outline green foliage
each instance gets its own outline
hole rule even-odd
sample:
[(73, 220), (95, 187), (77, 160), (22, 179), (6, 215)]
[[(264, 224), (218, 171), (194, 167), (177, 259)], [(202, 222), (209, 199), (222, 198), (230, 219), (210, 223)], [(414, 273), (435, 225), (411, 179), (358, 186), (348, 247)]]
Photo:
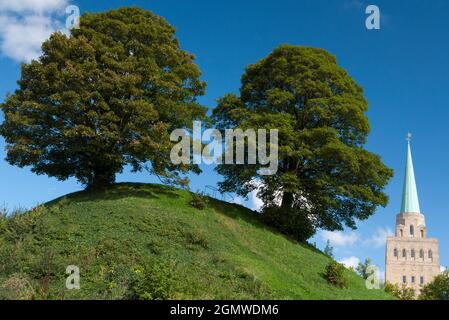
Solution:
[(333, 252), (334, 248), (331, 246), (330, 241), (331, 240), (327, 240), (326, 245), (326, 247), (324, 249), (324, 254), (325, 254), (330, 257), (333, 258)]
[(401, 300), (415, 300), (415, 290), (409, 287), (404, 284), (400, 286), (397, 284), (392, 284), (387, 282), (385, 285), (385, 291), (390, 294)]
[(315, 230), (314, 226), (310, 222), (308, 217), (305, 212), (298, 212), (292, 209), (285, 209), (274, 206), (270, 206), (265, 208), (263, 212), (261, 217), (263, 222), (275, 228), (281, 232), (299, 241), (304, 242), (315, 234)]
[(362, 263), (359, 263), (356, 269), (357, 273), (364, 279), (366, 280), (367, 279), (374, 273), (374, 270), (371, 265), (371, 260), (372, 259), (368, 258)]
[(205, 249), (206, 249), (209, 247), (209, 243), (206, 237), (200, 232), (190, 231), (186, 231), (188, 232), (184, 232), (184, 236), (185, 236), (188, 243), (190, 244), (199, 246)]
[(135, 281), (132, 285), (132, 290), (134, 293), (134, 298), (141, 300), (165, 300), (172, 299), (175, 291), (174, 288), (176, 281), (175, 264), (172, 262), (162, 261), (154, 264), (144, 269), (136, 269), (135, 272), (137, 276)]
[(35, 291), (31, 284), (29, 280), (26, 276), (19, 274), (13, 274), (7, 279), (6, 279), (0, 287), (0, 300), (30, 300), (35, 298)]
[(206, 207), (208, 203), (209, 199), (206, 195), (201, 192), (192, 193), (194, 192), (191, 193), (192, 198), (189, 202), (189, 204), (190, 206), (199, 210), (204, 210)]
[(433, 281), (427, 284), (422, 288), (421, 293), (419, 297), (420, 300), (449, 300), (449, 271), (445, 270), (444, 272), (434, 278)]
[(43, 53), (40, 58), (22, 66), (19, 89), (0, 106), (6, 116), (0, 130), (7, 143), (7, 162), (20, 167), (30, 166), (33, 172), (50, 176), (62, 180), (74, 177), (87, 186), (98, 187), (114, 183), (116, 173), (121, 172), (125, 165), (131, 165), (136, 172), (148, 166), (150, 171), (163, 178), (178, 178), (178, 174), (189, 170), (200, 171), (197, 166), (173, 165), (170, 160), (171, 143), (169, 136), (172, 130), (190, 125), (192, 120), (204, 118), (206, 109), (196, 102), (196, 98), (204, 93), (205, 85), (200, 79), (200, 70), (193, 61), (193, 55), (181, 50), (175, 35), (175, 29), (162, 18), (140, 8), (123, 8), (103, 13), (85, 14), (80, 18), (80, 29), (72, 29), (69, 36), (56, 32), (42, 46)]
[[(356, 221), (368, 219), (379, 205), (386, 206), (388, 199), (383, 190), (392, 175), (392, 170), (386, 167), (378, 156), (363, 148), (370, 130), (369, 122), (366, 116), (368, 105), (361, 88), (337, 63), (335, 57), (324, 50), (314, 48), (282, 45), (266, 57), (248, 67), (243, 75), (239, 96), (228, 94), (221, 98), (213, 112), (213, 119), (217, 127), (222, 131), (228, 128), (252, 129), (277, 129), (279, 136), (279, 169), (275, 175), (265, 176), (259, 174), (260, 164), (230, 165), (221, 165), (216, 169), (225, 179), (220, 185), (222, 192), (235, 192), (244, 197), (261, 185), (258, 195), (264, 202), (264, 208), (279, 206), (279, 197), (282, 210), (278, 215), (279, 219), (285, 219), (277, 225), (282, 226), (295, 213), (300, 221), (311, 226), (305, 227), (298, 223), (288, 228), (306, 229), (295, 232), (286, 229), (286, 233), (299, 235), (298, 240), (308, 239), (313, 234), (307, 231), (319, 228), (331, 230), (342, 230), (345, 225), (354, 228)], [(285, 211), (288, 218), (282, 217)]]
[(345, 267), (341, 264), (335, 261), (331, 261), (326, 267), (325, 271), (324, 276), (328, 283), (336, 287), (340, 288), (344, 288), (346, 285), (346, 279), (344, 274), (345, 270)]
[[(241, 206), (211, 199), (204, 210), (200, 211), (187, 205), (191, 198), (191, 192), (158, 185), (128, 184), (118, 184), (103, 190), (87, 190), (62, 197), (23, 214), (17, 214), (4, 218), (0, 232), (0, 285), (2, 298), (10, 299), (19, 296), (25, 299), (136, 299), (169, 297), (173, 299), (391, 299), (389, 295), (380, 290), (366, 290), (364, 281), (349, 269), (344, 271), (347, 284), (345, 291), (328, 284), (322, 275), (330, 259), (311, 246), (295, 242), (261, 223), (254, 212)], [(75, 265), (80, 267), (80, 290), (67, 290), (65, 286), (67, 276), (65, 272), (68, 265)]]
[(54, 250), (50, 247), (43, 248), (42, 255), (35, 256), (35, 260), (34, 258), (30, 269), (30, 274), (36, 279), (41, 279), (45, 281), (55, 276), (57, 272), (57, 266), (55, 260), (55, 254)]

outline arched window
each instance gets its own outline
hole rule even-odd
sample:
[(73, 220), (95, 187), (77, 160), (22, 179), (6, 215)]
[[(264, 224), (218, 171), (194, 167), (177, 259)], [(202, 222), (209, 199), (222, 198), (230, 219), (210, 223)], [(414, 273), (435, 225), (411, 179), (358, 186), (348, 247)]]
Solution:
[(401, 228), (400, 233), (400, 237), (403, 237), (403, 230)]
[(420, 278), (420, 284), (423, 285), (424, 283), (424, 278), (422, 275)]
[(414, 236), (414, 226), (412, 225), (410, 225), (410, 235), (413, 236)]
[(398, 257), (398, 250), (396, 247), (394, 250), (394, 257)]
[(407, 249), (403, 249), (402, 252), (402, 257), (405, 258), (406, 258), (407, 255), (406, 250)]
[(423, 260), (424, 256), (424, 251), (422, 248), (420, 251), (420, 258), (422, 258)]
[(415, 249), (412, 249), (411, 252), (411, 257), (414, 258), (415, 258)]
[(424, 230), (421, 230), (421, 238), (424, 238)]
[(429, 250), (428, 253), (428, 257), (429, 259), (433, 259), (433, 254), (432, 250)]
[(407, 277), (405, 276), (403, 276), (403, 282), (404, 284), (407, 283)]

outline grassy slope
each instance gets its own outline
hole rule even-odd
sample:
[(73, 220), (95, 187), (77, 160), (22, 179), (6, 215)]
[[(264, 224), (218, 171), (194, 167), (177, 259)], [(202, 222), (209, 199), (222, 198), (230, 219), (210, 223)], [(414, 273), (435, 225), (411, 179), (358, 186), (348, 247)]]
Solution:
[[(0, 284), (14, 273), (22, 273), (29, 279), (35, 291), (45, 298), (98, 298), (113, 299), (122, 298), (127, 286), (126, 274), (131, 270), (137, 270), (148, 262), (161, 261), (172, 265), (176, 274), (176, 284), (174, 298), (187, 299), (241, 299), (265, 298), (286, 299), (387, 299), (391, 297), (381, 291), (365, 289), (363, 280), (354, 273), (347, 270), (348, 289), (338, 289), (328, 285), (321, 275), (330, 259), (309, 246), (297, 244), (263, 226), (255, 219), (252, 211), (237, 205), (211, 200), (207, 209), (200, 211), (189, 206), (190, 195), (186, 192), (156, 185), (119, 184), (107, 191), (101, 192), (78, 192), (56, 200), (21, 217), (0, 221)], [(66, 265), (78, 265), (81, 269), (81, 290), (64, 290)], [(48, 290), (43, 279), (48, 274), (49, 281)]]

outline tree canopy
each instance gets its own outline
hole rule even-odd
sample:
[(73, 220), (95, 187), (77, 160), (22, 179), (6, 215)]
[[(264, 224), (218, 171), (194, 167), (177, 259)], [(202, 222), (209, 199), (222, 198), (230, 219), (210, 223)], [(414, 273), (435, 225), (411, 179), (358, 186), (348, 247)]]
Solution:
[(424, 286), (419, 297), (420, 300), (449, 300), (449, 270), (446, 269), (445, 271), (435, 277), (432, 282), (429, 283)]
[(347, 226), (355, 229), (357, 220), (364, 220), (371, 216), (379, 205), (386, 206), (388, 199), (383, 190), (392, 175), (392, 170), (384, 165), (379, 156), (363, 148), (371, 128), (366, 113), (369, 108), (361, 87), (338, 65), (335, 57), (322, 49), (298, 46), (282, 45), (266, 57), (248, 67), (242, 77), (240, 95), (228, 94), (221, 98), (213, 112), (213, 119), (219, 129), (234, 128), (279, 129), (279, 169), (275, 175), (265, 176), (259, 174), (260, 165), (220, 165), (216, 170), (225, 177), (220, 186), (222, 192), (235, 192), (244, 197), (256, 189), (264, 204), (264, 216), (272, 224), (300, 240), (306, 240), (314, 234), (316, 229), (340, 230)]
[(148, 11), (136, 8), (124, 8), (103, 13), (85, 14), (80, 18), (80, 28), (71, 30), (70, 35), (55, 33), (42, 46), (42, 57), (22, 66), (19, 88), (0, 105), (6, 117), (0, 129), (7, 142), (7, 162), (20, 167), (30, 166), (33, 172), (47, 175), (63, 180), (73, 176), (88, 187), (103, 186), (114, 182), (116, 173), (120, 173), (125, 165), (131, 165), (136, 172), (148, 165), (153, 173), (166, 177), (190, 170), (200, 171), (197, 167), (185, 165), (175, 166), (170, 161), (171, 144), (169, 136), (172, 129), (185, 127), (194, 119), (204, 118), (206, 109), (197, 103), (197, 97), (204, 94), (205, 83), (200, 80), (200, 71), (193, 61), (194, 57), (186, 51), (181, 50), (173, 27), (162, 18)]

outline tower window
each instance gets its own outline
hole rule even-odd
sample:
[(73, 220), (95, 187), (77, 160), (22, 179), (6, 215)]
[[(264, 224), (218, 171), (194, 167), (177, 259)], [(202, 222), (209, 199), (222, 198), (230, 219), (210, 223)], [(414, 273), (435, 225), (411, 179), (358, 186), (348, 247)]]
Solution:
[(412, 276), (411, 278), (411, 282), (414, 283), (415, 283), (415, 276)]
[(398, 250), (396, 247), (394, 250), (394, 257), (398, 257)]
[(424, 238), (424, 230), (421, 230), (421, 238)]
[(424, 250), (421, 249), (420, 252), (420, 258), (424, 259)]
[(403, 230), (401, 228), (400, 233), (400, 237), (403, 237)]
[(420, 278), (420, 284), (423, 285), (424, 283), (424, 278), (422, 275)]
[(411, 252), (411, 257), (414, 258), (415, 258), (415, 249), (412, 249)]
[(412, 225), (410, 225), (410, 235), (413, 236), (414, 236), (414, 226)]
[(403, 276), (403, 283), (407, 283), (407, 277), (405, 276)]
[(406, 249), (403, 249), (402, 252), (402, 257), (405, 258), (406, 258), (407, 254)]
[(429, 259), (433, 259), (433, 254), (432, 250), (429, 250), (428, 253), (428, 257)]

